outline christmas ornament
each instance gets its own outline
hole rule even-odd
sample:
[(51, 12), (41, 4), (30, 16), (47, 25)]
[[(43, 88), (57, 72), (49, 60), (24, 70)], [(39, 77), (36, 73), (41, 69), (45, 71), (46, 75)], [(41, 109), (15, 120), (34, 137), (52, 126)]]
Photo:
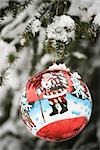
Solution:
[(92, 107), (92, 103), (90, 94), (88, 89), (85, 83), (83, 83), (80, 76), (77, 72), (71, 73), (69, 69), (64, 65), (66, 64), (54, 64), (48, 69), (33, 76), (27, 83), (20, 100), (20, 108), (21, 116), (26, 126), (30, 131), (32, 134), (42, 139), (50, 141), (61, 141), (69, 139), (73, 137), (81, 132), (88, 122), (91, 115)]

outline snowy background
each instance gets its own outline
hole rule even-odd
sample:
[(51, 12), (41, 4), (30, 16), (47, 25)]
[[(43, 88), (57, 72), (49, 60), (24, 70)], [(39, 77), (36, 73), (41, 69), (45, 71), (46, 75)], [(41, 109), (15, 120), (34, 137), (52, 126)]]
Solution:
[[(13, 1), (9, 0), (0, 0), (0, 150), (32, 150), (70, 150), (99, 150), (100, 138), (100, 116), (99, 112), (100, 106), (100, 43), (100, 0), (58, 0), (60, 1), (54, 0), (36, 0), (29, 2), (27, 7), (23, 7), (26, 0), (17, 0)], [(94, 105), (91, 119), (88, 125), (81, 134), (71, 140), (59, 143), (46, 142), (34, 137), (28, 132), (20, 118), (18, 109), (19, 103), (19, 98), (25, 84), (30, 76), (46, 68), (50, 65), (55, 58), (60, 62), (64, 61), (68, 67), (70, 67), (72, 71), (77, 71), (81, 74), (83, 79), (88, 85), (90, 89)], [(58, 60), (57, 54), (51, 54), (44, 49), (48, 49), (48, 47), (52, 49), (51, 51), (55, 49), (59, 50), (60, 48), (60, 53), (63, 54), (62, 49), (69, 52), (65, 52), (65, 58)], [(18, 5), (15, 8), (13, 4)], [(78, 32), (75, 30), (78, 29)], [(29, 36), (26, 34), (29, 33)], [(59, 4), (59, 8), (57, 7)]]

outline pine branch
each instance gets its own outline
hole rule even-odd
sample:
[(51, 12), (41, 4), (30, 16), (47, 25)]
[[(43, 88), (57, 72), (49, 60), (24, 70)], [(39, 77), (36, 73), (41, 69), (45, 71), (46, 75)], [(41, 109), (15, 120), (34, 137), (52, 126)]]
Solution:
[(93, 27), (93, 23), (92, 25), (89, 21), (89, 23), (80, 21), (81, 20), (77, 19), (79, 20), (75, 19), (76, 23), (76, 38), (87, 39), (91, 41), (91, 42), (95, 42), (94, 41), (97, 35), (97, 29), (94, 25)]
[(13, 0), (12, 0), (10, 1), (9, 2), (8, 7), (4, 8), (3, 7), (0, 11), (0, 19), (4, 19), (2, 18), (4, 17), (10, 13), (14, 16), (12, 17), (16, 17), (17, 14), (21, 12), (27, 7), (30, 5), (28, 4), (32, 4), (33, 0), (28, 0), (24, 2), (19, 3), (21, 2), (17, 2)]
[[(39, 31), (36, 33), (34, 29), (32, 27), (32, 25), (37, 18), (38, 22), (40, 19), (42, 26), (46, 26), (44, 24), (43, 14), (44, 16), (48, 10), (49, 6), (50, 7), (48, 3), (42, 3), (36, 12), (33, 16), (31, 21), (30, 22), (26, 27), (22, 35), (22, 38), (26, 40), (25, 41), (24, 46), (25, 46), (29, 45), (29, 41), (35, 37), (37, 36)], [(34, 30), (34, 34), (33, 31), (31, 30)]]

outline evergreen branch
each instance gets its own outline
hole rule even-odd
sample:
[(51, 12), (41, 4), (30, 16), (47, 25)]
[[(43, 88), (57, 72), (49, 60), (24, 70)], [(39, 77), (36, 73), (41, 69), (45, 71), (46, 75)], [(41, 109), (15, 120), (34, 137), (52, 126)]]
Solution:
[(13, 64), (14, 63), (17, 58), (18, 60), (18, 57), (14, 55), (16, 54), (14, 53), (10, 53), (8, 56), (8, 62), (9, 64)]
[(92, 25), (89, 21), (89, 23), (85, 22), (81, 22), (79, 19), (76, 23), (76, 38), (87, 39), (91, 40), (93, 42), (95, 40), (96, 36), (96, 30), (97, 30), (93, 25), (93, 23)]
[(44, 3), (40, 5), (40, 6), (32, 18), (32, 19), (28, 25), (26, 27), (22, 35), (22, 38), (26, 39), (25, 40), (25, 44), (23, 45), (28, 45), (30, 40), (37, 35), (39, 34), (37, 32), (36, 35), (33, 34), (32, 29), (32, 25), (35, 20), (38, 19), (43, 23), (41, 24), (45, 26), (43, 20), (43, 16), (46, 12), (46, 10), (47, 12), (49, 7), (50, 7), (48, 3)]
[(17, 2), (13, 0), (12, 0), (10, 1), (9, 2), (8, 7), (4, 8), (3, 7), (0, 11), (0, 18), (3, 19), (3, 17), (7, 15), (9, 13), (13, 14), (13, 17), (17, 17), (15, 16), (22, 11), (27, 7), (30, 5), (28, 4), (32, 4), (33, 0), (28, 0), (24, 2), (20, 3), (21, 2)]

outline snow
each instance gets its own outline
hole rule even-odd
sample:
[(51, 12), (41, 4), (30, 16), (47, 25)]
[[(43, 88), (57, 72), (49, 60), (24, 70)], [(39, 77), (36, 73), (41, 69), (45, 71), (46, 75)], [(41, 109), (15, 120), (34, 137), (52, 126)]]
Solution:
[(3, 7), (4, 8), (8, 6), (8, 0), (0, 0), (0, 9)]
[(5, 42), (2, 40), (0, 40), (0, 72), (1, 72), (5, 69), (9, 67), (8, 58), (8, 56), (12, 53), (16, 53), (16, 49), (15, 46), (11, 45), (6, 42)]
[(68, 69), (64, 63), (62, 64), (59, 63), (58, 66), (55, 62), (53, 65), (48, 68), (48, 70), (65, 70), (70, 71), (69, 68)]
[(47, 30), (47, 39), (48, 39), (54, 40), (54, 44), (56, 41), (60, 41), (63, 42), (67, 44), (69, 43), (69, 39), (74, 39), (75, 37), (75, 24), (74, 20), (69, 16), (64, 15), (60, 16), (55, 16), (52, 23), (48, 25)]
[[(36, 5), (29, 5), (29, 7), (25, 7), (27, 8), (21, 12), (21, 13), (16, 16), (16, 18), (13, 18), (13, 20), (11, 14), (10, 14), (6, 17), (3, 18), (6, 19), (7, 19), (8, 23), (2, 30), (0, 34), (1, 34), (1, 37), (5, 38), (9, 38), (13, 39), (11, 38), (16, 38), (22, 35), (22, 34), (25, 29), (26, 25), (28, 25), (30, 21), (30, 20), (34, 20), (30, 17), (33, 17), (33, 13)], [(4, 20), (0, 22), (2, 23), (1, 24), (4, 22), (7, 22)], [(27, 19), (24, 23), (24, 20), (27, 16)]]
[[(46, 33), (45, 28), (41, 27), (40, 26), (40, 30), (38, 40), (39, 41), (38, 46), (38, 54), (41, 54), (42, 51), (44, 46), (45, 36), (46, 38)], [(45, 64), (45, 62), (48, 62), (51, 58), (51, 56), (47, 54), (44, 55), (45, 58), (42, 58), (42, 62), (40, 63)], [(43, 59), (44, 59), (44, 60), (43, 61)]]
[(26, 23), (22, 24), (24, 23), (20, 24), (25, 18), (26, 17), (27, 11), (25, 13), (21, 13), (18, 17), (17, 15), (17, 19), (16, 17), (14, 21), (13, 19), (12, 22), (11, 22), (6, 26), (5, 26), (1, 32), (1, 37), (6, 38), (7, 37), (12, 38), (16, 38), (18, 35), (19, 37), (19, 33), (21, 35), (25, 28), (26, 27)]
[(25, 46), (24, 45), (26, 41), (26, 39), (25, 38), (21, 38), (20, 41), (21, 46)]
[(93, 23), (96, 25), (100, 26), (100, 13), (98, 13), (95, 17)]
[(37, 19), (33, 21), (31, 25), (33, 35), (36, 36), (34, 35), (40, 31), (40, 29), (41, 23), (39, 19)]
[[(71, 1), (71, 5), (69, 9), (68, 14), (74, 16), (79, 16), (81, 20), (87, 22), (91, 21), (93, 16), (98, 16), (98, 15), (100, 12), (100, 0), (69, 0)], [(98, 18), (97, 18), (93, 20), (94, 23), (97, 22)]]
[[(45, 5), (41, 4), (39, 9), (37, 9), (36, 3), (38, 3), (42, 0), (34, 0), (33, 5), (31, 5), (22, 12), (18, 14), (16, 18), (13, 18), (11, 14), (7, 14), (9, 15), (4, 17), (4, 20), (0, 20), (1, 31), (0, 34), (0, 73), (4, 70), (9, 66), (7, 58), (10, 53), (14, 52), (14, 54), (17, 54), (18, 58), (11, 68), (7, 71), (7, 79), (2, 87), (0, 87), (0, 118), (4, 117), (4, 108), (3, 106), (7, 103), (3, 100), (6, 99), (7, 102), (6, 96), (10, 88), (13, 92), (12, 105), (10, 112), (10, 115), (7, 122), (6, 120), (3, 125), (0, 128), (0, 136), (1, 136), (10, 131), (12, 133), (21, 135), (22, 133), (24, 137), (27, 130), (24, 131), (23, 125), (22, 121), (16, 119), (18, 115), (19, 99), (21, 93), (24, 86), (30, 75), (29, 74), (32, 66), (31, 65), (32, 59), (34, 59), (34, 51), (33, 47), (30, 46), (25, 48), (24, 47), (16, 53), (16, 49), (15, 44), (19, 44), (21, 35), (24, 30), (26, 26), (30, 22), (34, 19), (34, 16), (38, 16), (35, 18), (40, 18), (40, 12), (43, 12)], [(41, 23), (39, 19), (36, 20), (32, 22), (32, 30), (34, 34), (39, 31), (40, 31), (40, 35), (38, 39), (39, 44), (38, 45), (38, 53), (39, 59), (34, 68), (33, 73), (38, 72), (42, 70), (46, 67), (46, 64), (52, 60), (52, 56), (49, 54), (42, 54), (43, 44), (45, 36), (47, 36), (47, 38), (53, 38), (54, 45), (56, 44), (56, 40), (59, 40), (68, 44), (70, 38), (73, 39), (75, 38), (75, 21), (71, 18), (71, 14), (73, 16), (79, 16), (81, 20), (87, 22), (91, 21), (93, 15), (94, 16), (95, 16), (93, 20), (93, 24), (100, 26), (100, 0), (70, 0), (71, 4), (70, 9), (69, 7), (68, 15), (56, 16), (54, 17), (53, 22), (50, 23), (46, 29), (42, 27), (41, 28)], [(8, 150), (15, 149), (10, 147), (9, 139), (10, 137), (9, 136), (6, 140), (5, 136), (1, 141), (0, 144), (0, 149), (4, 149), (5, 144), (7, 146), (6, 149), (10, 149)], [(65, 69), (69, 70), (69, 68), (66, 68), (63, 64), (59, 64), (59, 65), (52, 66), (48, 69), (59, 69), (59, 68), (63, 70)], [(0, 9), (5, 7), (9, 5), (8, 4), (9, 0), (0, 0)], [(12, 142), (13, 140), (15, 145), (19, 145), (19, 141), (16, 141), (13, 137), (11, 140)], [(79, 54), (75, 53), (74, 53), (79, 59), (83, 57), (85, 57)], [(97, 64), (97, 60), (95, 59), (96, 62), (94, 64), (94, 60), (90, 61), (95, 65), (96, 68)], [(9, 43), (5, 40), (9, 38), (11, 38), (12, 41)], [(19, 128), (17, 131), (16, 127), (18, 123), (19, 124)], [(16, 1), (22, 2), (26, 1), (24, 0), (18, 0)], [(99, 61), (100, 59), (98, 59), (98, 66), (100, 66), (100, 62)], [(23, 43), (26, 41), (22, 40), (21, 42), (23, 46)], [(69, 32), (67, 29), (67, 32), (65, 28), (69, 29)], [(97, 53), (98, 57), (100, 56)], [(28, 132), (26, 135), (28, 136)], [(42, 56), (41, 58), (39, 57)], [(8, 140), (8, 145), (7, 143)]]

